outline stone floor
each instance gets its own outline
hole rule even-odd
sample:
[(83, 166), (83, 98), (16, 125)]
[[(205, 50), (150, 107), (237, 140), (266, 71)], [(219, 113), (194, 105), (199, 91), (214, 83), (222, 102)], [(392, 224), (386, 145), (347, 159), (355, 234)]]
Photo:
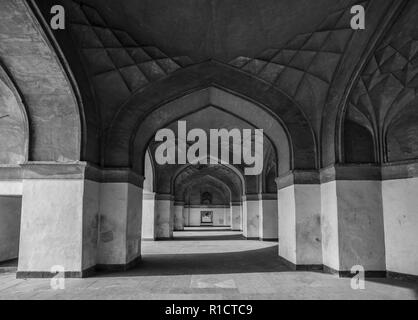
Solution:
[(51, 290), (50, 280), (16, 280), (13, 273), (0, 274), (0, 299), (166, 299), (203, 299), (207, 300), (230, 299), (418, 299), (418, 285), (394, 280), (380, 279), (366, 281), (366, 290), (356, 291), (351, 289), (350, 279), (340, 279), (334, 276), (315, 272), (291, 272), (277, 257), (277, 243), (243, 240), (239, 233), (227, 231), (190, 231), (177, 233), (174, 241), (148, 242), (143, 243), (143, 261), (138, 268), (125, 273), (104, 273), (88, 279), (66, 279), (64, 290)]

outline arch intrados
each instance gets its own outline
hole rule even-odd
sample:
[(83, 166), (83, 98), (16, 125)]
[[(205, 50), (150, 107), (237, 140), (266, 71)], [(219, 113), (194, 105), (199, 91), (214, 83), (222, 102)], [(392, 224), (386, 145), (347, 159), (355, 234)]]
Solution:
[[(245, 179), (241, 171), (239, 170), (234, 166), (230, 164), (226, 164), (220, 163), (219, 166), (222, 166), (228, 169), (234, 173), (239, 179), (241, 183), (241, 193), (243, 196), (246, 189), (246, 184)], [(173, 193), (174, 191), (174, 186), (178, 177), (186, 170), (189, 168), (194, 166), (194, 164), (188, 164), (184, 165), (176, 171), (172, 178), (171, 183), (171, 189)], [(219, 158), (216, 158), (212, 156), (208, 156), (208, 160), (212, 159), (219, 162)], [(204, 156), (197, 161), (204, 160), (205, 158)]]
[[(158, 130), (167, 126), (188, 116), (210, 107), (216, 108), (232, 115), (247, 123), (255, 128), (260, 128), (264, 129), (264, 135), (271, 143), (275, 150), (282, 174), (290, 171), (293, 166), (293, 154), (291, 142), (287, 130), (276, 117), (274, 117), (258, 105), (239, 96), (215, 87), (210, 87), (187, 94), (177, 99), (167, 103), (157, 108), (147, 116), (145, 120), (141, 122), (134, 137), (131, 148), (131, 163), (133, 163), (134, 170), (138, 172), (143, 172), (143, 168), (140, 161), (143, 157), (142, 153), (146, 150)], [(178, 110), (177, 114), (172, 115), (171, 118), (166, 117), (170, 110)], [(266, 119), (270, 121), (269, 126), (265, 128)], [(252, 112), (244, 111), (248, 107)], [(218, 106), (223, 103), (223, 107)], [(248, 119), (252, 117), (252, 121)]]
[[(228, 191), (228, 196), (230, 200), (231, 202), (233, 198), (233, 194), (232, 191), (228, 185), (221, 180), (213, 176), (209, 175), (206, 175), (202, 178), (206, 179), (214, 181), (213, 182), (218, 184)], [(195, 178), (190, 181), (183, 187), (182, 194), (182, 199), (185, 199), (186, 193), (190, 187), (194, 186), (194, 185), (202, 183), (202, 179), (197, 179)]]

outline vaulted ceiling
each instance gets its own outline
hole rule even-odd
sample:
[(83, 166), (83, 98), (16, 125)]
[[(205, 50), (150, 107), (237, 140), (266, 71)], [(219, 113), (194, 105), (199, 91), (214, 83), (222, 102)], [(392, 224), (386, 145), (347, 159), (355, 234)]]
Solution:
[[(0, 2), (0, 57), (5, 71), (15, 84), (29, 113), (30, 135), (28, 160), (83, 160), (109, 167), (131, 167), (131, 144), (140, 126), (149, 114), (168, 101), (173, 101), (198, 90), (214, 86), (260, 105), (280, 121), (289, 136), (291, 152), (286, 169), (315, 169), (339, 162), (382, 162), (415, 159), (418, 155), (416, 124), (417, 75), (416, 52), (418, 34), (416, 27), (417, 2), (413, 0), (366, 0), (362, 1), (336, 0), (179, 0), (175, 1), (157, 0), (17, 0)], [(64, 4), (67, 18), (66, 31), (47, 31), (51, 5)], [(366, 30), (356, 31), (350, 29), (350, 6), (356, 2), (366, 7)], [(344, 141), (367, 141), (360, 148), (357, 143), (344, 146)], [(13, 150), (4, 157), (15, 159), (13, 146), (8, 146)], [(45, 21), (35, 13), (39, 7)], [(9, 123), (11, 118), (2, 117), (0, 121)], [(367, 155), (364, 150), (375, 149)]]
[(90, 5), (98, 10), (105, 20), (113, 26), (129, 31), (140, 44), (156, 46), (170, 56), (189, 56), (193, 61), (198, 62), (209, 59), (217, 59), (224, 62), (228, 62), (238, 56), (253, 56), (268, 48), (275, 47), (281, 47), (289, 40), (298, 34), (315, 31), (312, 29), (331, 13), (348, 6), (357, 1), (349, 0), (229, 0), (129, 0), (115, 1), (111, 0), (80, 0), (80, 2)]

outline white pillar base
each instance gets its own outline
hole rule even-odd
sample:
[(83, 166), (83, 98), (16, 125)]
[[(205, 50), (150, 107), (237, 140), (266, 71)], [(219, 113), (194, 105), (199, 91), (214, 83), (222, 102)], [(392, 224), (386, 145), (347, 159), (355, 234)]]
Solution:
[(331, 272), (338, 273), (342, 276), (351, 276), (351, 269), (355, 266), (361, 266), (365, 271), (367, 276), (381, 277), (386, 275), (384, 222), (383, 213), (381, 172), (380, 168), (347, 166), (327, 169), (327, 176), (334, 176), (321, 185), (322, 212), (321, 214), (323, 247), (323, 260), (324, 268)]
[(243, 231), (242, 218), (243, 220), (243, 207), (241, 203), (232, 203), (231, 206), (231, 229), (234, 231)]
[(169, 239), (173, 239), (174, 221), (173, 209), (174, 203), (171, 195), (164, 195), (156, 194), (155, 207), (156, 217), (155, 224), (155, 232), (157, 240)]
[(405, 274), (418, 276), (418, 199), (417, 195), (418, 185), (418, 178), (412, 178), (408, 179), (391, 180), (383, 182), (383, 203), (385, 231), (386, 255), (387, 271), (394, 273)]
[(267, 241), (278, 241), (278, 224), (279, 226), (278, 217), (278, 209), (277, 194), (264, 194), (260, 196), (261, 206), (259, 230), (260, 240)]
[(321, 220), (320, 219), (321, 208), (320, 197), (320, 185), (292, 185), (279, 189), (278, 196), (279, 220), (279, 255), (298, 269), (302, 269), (311, 268), (311, 269), (322, 268)]
[(260, 227), (260, 213), (262, 209), (262, 204), (259, 198), (259, 195), (248, 195), (243, 198), (244, 205), (243, 222), (243, 234), (247, 239), (254, 240), (259, 240), (260, 238), (259, 225)]
[(23, 192), (20, 243), (18, 273), (18, 278), (49, 277), (55, 275), (52, 268), (58, 266), (64, 270), (66, 277), (83, 277), (90, 273), (96, 264), (96, 256), (98, 229), (99, 196), (100, 190), (99, 183), (84, 179), (86, 165), (82, 163), (75, 164), (29, 164), (24, 166)]
[(140, 259), (142, 214), (142, 189), (130, 183), (105, 183), (101, 185), (100, 235), (98, 253), (98, 262), (99, 268), (106, 269), (114, 268), (118, 267), (122, 269), (134, 261)]
[(13, 196), (0, 196), (0, 262), (3, 262), (11, 260), (17, 259), (19, 254), (19, 248), (20, 228), (21, 216), (22, 198)]
[(154, 241), (155, 239), (155, 193), (143, 192), (143, 199), (142, 230), (142, 239), (148, 241)]
[(174, 203), (174, 230), (177, 231), (183, 231), (184, 229), (185, 224), (183, 212), (184, 212), (184, 204), (180, 203), (176, 203), (175, 205)]

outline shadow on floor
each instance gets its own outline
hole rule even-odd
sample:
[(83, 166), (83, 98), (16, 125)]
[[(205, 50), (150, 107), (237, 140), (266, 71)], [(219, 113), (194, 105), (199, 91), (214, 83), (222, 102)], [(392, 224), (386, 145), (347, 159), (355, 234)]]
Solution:
[[(124, 278), (154, 276), (182, 276), (203, 275), (241, 274), (262, 273), (295, 272), (285, 265), (278, 256), (278, 245), (267, 248), (240, 252), (220, 253), (194, 254), (174, 254), (144, 255), (140, 264), (131, 270), (124, 272), (101, 272), (96, 274), (94, 278)], [(393, 279), (367, 279), (367, 282), (371, 282), (384, 285), (408, 289), (413, 290), (418, 300), (418, 283)], [(322, 273), (322, 271), (311, 271), (317, 273)]]
[(3, 261), (5, 262), (0, 262), (0, 268), (5, 267), (17, 267), (18, 265), (18, 259), (12, 259), (14, 260)]
[(227, 274), (277, 272), (287, 272), (291, 271), (280, 259), (277, 254), (278, 250), (278, 246), (274, 246), (268, 248), (249, 251), (222, 253), (194, 254), (172, 254), (150, 255), (144, 255), (140, 264), (134, 269), (121, 273), (98, 273), (96, 277), (113, 277), (158, 276), (188, 275), (211, 274)]
[(373, 282), (373, 283), (402, 288), (409, 289), (413, 291), (414, 291), (417, 301), (418, 299), (418, 282), (416, 281), (411, 281), (403, 280), (388, 278), (375, 278), (371, 279), (367, 279), (367, 282)]

